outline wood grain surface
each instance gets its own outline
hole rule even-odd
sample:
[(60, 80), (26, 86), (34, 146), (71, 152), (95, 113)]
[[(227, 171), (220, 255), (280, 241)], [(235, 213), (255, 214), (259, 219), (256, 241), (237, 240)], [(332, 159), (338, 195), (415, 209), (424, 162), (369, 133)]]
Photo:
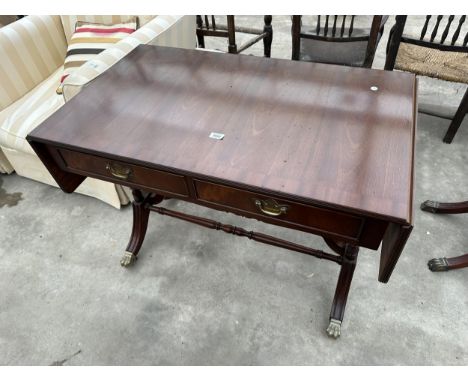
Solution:
[[(84, 152), (105, 155), (158, 169), (173, 169), (206, 178), (221, 179), (236, 184), (276, 192), (318, 204), (379, 217), (399, 223), (411, 223), (414, 143), (416, 112), (416, 81), (412, 74), (237, 55), (231, 55), (164, 47), (140, 46), (98, 78), (30, 134), (27, 140), (55, 144)], [(209, 139), (210, 132), (224, 133), (224, 140)]]

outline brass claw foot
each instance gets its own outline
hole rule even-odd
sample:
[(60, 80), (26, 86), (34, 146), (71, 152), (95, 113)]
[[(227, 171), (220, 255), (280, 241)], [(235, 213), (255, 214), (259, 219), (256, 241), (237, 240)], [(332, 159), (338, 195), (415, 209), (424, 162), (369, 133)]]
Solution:
[(339, 337), (341, 333), (341, 323), (343, 323), (339, 320), (334, 319), (330, 319), (330, 322), (328, 327), (326, 330), (327, 333), (329, 337), (333, 337), (335, 339)]
[(130, 252), (126, 251), (120, 262), (121, 266), (126, 267), (130, 266), (137, 261), (137, 256), (134, 254)]
[(448, 263), (446, 258), (434, 258), (429, 261), (428, 264), (429, 269), (433, 272), (437, 272), (448, 271)]

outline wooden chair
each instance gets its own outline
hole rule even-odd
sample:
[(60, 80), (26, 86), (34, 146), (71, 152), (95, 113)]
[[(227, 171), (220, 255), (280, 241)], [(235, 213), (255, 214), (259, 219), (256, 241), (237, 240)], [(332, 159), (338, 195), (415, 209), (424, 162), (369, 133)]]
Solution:
[[(259, 41), (263, 40), (265, 57), (270, 57), (271, 53), (271, 47), (273, 35), (272, 24), (272, 15), (264, 15), (264, 22), (265, 24), (263, 30), (255, 28), (243, 27), (235, 26), (234, 15), (227, 15), (227, 25), (221, 24), (217, 24), (214, 16), (211, 16), (211, 25), (208, 16), (196, 15), (197, 27), (196, 31), (199, 47), (205, 48), (204, 36), (209, 36), (228, 38), (228, 52), (231, 53), (236, 54), (240, 53)], [(237, 48), (235, 32), (250, 34), (255, 36), (238, 48)]]
[[(396, 22), (391, 31), (387, 48), (387, 54), (385, 66), (385, 70), (400, 70), (453, 82), (468, 83), (468, 33), (460, 33), (467, 16), (439, 16), (435, 17), (427, 15), (419, 36), (413, 37), (403, 34), (407, 18), (407, 16), (396, 16)], [(443, 139), (444, 143), (451, 143), (468, 110), (468, 89), (464, 95), (460, 105)], [(447, 117), (437, 115), (443, 118)]]
[[(355, 26), (356, 22), (356, 16), (317, 16), (316, 26), (307, 28), (302, 25), (302, 15), (292, 16), (292, 60), (300, 60), (371, 68), (376, 50), (384, 29), (384, 25), (389, 16), (374, 16), (370, 28), (358, 28)], [(301, 40), (305, 42), (301, 45)]]
[[(421, 204), (421, 210), (428, 212), (439, 214), (455, 214), (468, 213), (468, 201), (453, 203), (444, 203), (428, 200)], [(468, 267), (468, 253), (461, 256), (449, 258), (436, 258), (432, 259), (428, 262), (428, 266), (431, 271), (435, 272), (452, 270), (453, 269), (458, 269)]]

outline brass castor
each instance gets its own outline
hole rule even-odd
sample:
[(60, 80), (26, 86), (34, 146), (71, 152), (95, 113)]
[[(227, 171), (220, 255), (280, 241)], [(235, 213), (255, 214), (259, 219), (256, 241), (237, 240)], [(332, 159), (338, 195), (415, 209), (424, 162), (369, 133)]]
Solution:
[(340, 336), (341, 332), (341, 323), (343, 323), (339, 320), (334, 319), (330, 319), (330, 322), (328, 327), (326, 330), (327, 333), (329, 337), (336, 339)]
[(428, 263), (428, 266), (431, 272), (439, 272), (448, 271), (448, 263), (446, 258), (433, 258), (435, 259), (431, 259)]
[(120, 263), (122, 267), (128, 267), (132, 265), (136, 262), (137, 258), (138, 257), (134, 254), (130, 252), (126, 251), (124, 255), (120, 261)]

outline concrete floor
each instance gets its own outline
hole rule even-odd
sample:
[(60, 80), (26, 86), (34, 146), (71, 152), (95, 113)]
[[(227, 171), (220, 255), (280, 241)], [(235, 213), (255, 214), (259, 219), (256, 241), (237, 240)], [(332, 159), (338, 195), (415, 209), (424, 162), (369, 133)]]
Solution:
[[(438, 216), (415, 210), (415, 228), (389, 284), (377, 282), (378, 252), (361, 250), (350, 294), (341, 338), (335, 341), (326, 336), (325, 330), (339, 268), (333, 263), (227, 235), (156, 214), (152, 216), (140, 259), (132, 269), (121, 269), (119, 262), (131, 230), (132, 208), (115, 209), (95, 199), (77, 194), (68, 195), (55, 188), (14, 175), (0, 175), (0, 293), (0, 365), (443, 365), (466, 365), (468, 361), (468, 333), (466, 329), (468, 270), (434, 274), (428, 271), (426, 263), (431, 257), (454, 256), (468, 252), (468, 215)], [(419, 114), (418, 122), (414, 206), (427, 199), (458, 201), (467, 199), (468, 179), (466, 175), (468, 131), (467, 118), (451, 146), (440, 141), (450, 121)], [(317, 247), (324, 247), (321, 238), (171, 200), (165, 205)], [(290, 56), (288, 17), (274, 17), (275, 36), (273, 51)], [(427, 100), (449, 99), (462, 88), (442, 82), (427, 92)], [(375, 64), (382, 58), (381, 47)]]

